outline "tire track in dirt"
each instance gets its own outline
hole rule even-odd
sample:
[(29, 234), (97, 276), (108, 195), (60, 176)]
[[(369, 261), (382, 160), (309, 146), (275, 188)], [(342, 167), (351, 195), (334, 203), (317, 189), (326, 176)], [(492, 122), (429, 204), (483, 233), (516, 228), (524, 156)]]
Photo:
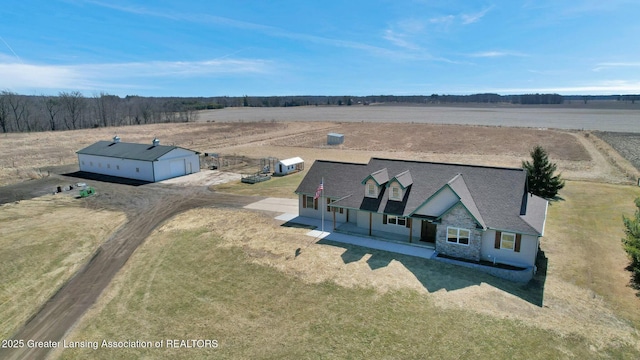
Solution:
[[(146, 189), (138, 188), (130, 192), (129, 205), (124, 209), (128, 214), (129, 220), (101, 245), (86, 265), (82, 268), (44, 304), (41, 308), (12, 338), (25, 340), (25, 346), (20, 349), (0, 349), (0, 359), (45, 359), (52, 349), (43, 347), (27, 348), (26, 340), (61, 342), (66, 334), (92, 305), (137, 248), (147, 239), (154, 229), (173, 216), (190, 209), (200, 207), (226, 207), (239, 208), (260, 199), (256, 197), (214, 193), (202, 188), (183, 189), (167, 188), (150, 186)], [(102, 199), (97, 197), (88, 202), (88, 206), (96, 206), (102, 201), (108, 202), (118, 197), (106, 197)], [(120, 207), (124, 204), (113, 203), (101, 203), (105, 207)], [(114, 188), (114, 184), (105, 188)]]

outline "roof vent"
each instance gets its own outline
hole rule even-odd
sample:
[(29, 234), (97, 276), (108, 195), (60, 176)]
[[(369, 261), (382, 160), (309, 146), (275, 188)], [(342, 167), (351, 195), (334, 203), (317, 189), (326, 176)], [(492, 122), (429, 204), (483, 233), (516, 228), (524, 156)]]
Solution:
[(116, 135), (113, 137), (113, 142), (115, 143), (119, 143), (120, 141), (120, 137)]
[(154, 138), (152, 142), (153, 146), (158, 146), (160, 142), (161, 141), (157, 138)]

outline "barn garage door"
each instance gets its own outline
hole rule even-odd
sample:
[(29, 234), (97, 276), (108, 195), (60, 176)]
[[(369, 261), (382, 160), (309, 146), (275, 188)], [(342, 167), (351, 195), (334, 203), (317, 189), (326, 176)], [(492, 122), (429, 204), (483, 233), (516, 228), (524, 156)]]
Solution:
[(181, 159), (170, 162), (170, 176), (171, 178), (184, 175), (185, 173), (185, 168), (184, 161), (185, 160)]

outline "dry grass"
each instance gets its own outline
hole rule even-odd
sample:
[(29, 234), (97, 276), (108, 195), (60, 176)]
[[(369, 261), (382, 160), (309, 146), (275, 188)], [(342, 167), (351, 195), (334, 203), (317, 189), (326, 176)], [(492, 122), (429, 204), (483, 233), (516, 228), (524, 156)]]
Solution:
[[(317, 158), (365, 162), (372, 156), (421, 160), (519, 167), (522, 160), (528, 158), (530, 149), (539, 143), (549, 151), (552, 160), (556, 161), (566, 178), (614, 182), (629, 181), (625, 175), (605, 161), (601, 163), (594, 159), (593, 144), (582, 141), (573, 133), (554, 130), (476, 126), (396, 123), (366, 123), (296, 122), (265, 122), (252, 123), (204, 123), (160, 124), (24, 134), (5, 134), (0, 145), (0, 185), (18, 182), (38, 175), (39, 169), (57, 165), (75, 164), (77, 160), (76, 151), (99, 140), (109, 140), (117, 133), (123, 141), (148, 143), (155, 135), (161, 139), (161, 144), (173, 144), (203, 152), (215, 152), (227, 155), (242, 155), (257, 159), (270, 156), (281, 158), (300, 156), (307, 161), (308, 166)], [(327, 148), (324, 144), (327, 132), (341, 132), (345, 134), (345, 144), (334, 148)]]
[(541, 245), (551, 260), (549, 264), (549, 272), (554, 274), (564, 282), (589, 291), (594, 302), (606, 301), (607, 307), (611, 308), (614, 312), (631, 321), (636, 329), (640, 329), (640, 314), (637, 310), (639, 302), (636, 291), (629, 287), (630, 272), (625, 269), (629, 262), (620, 242), (624, 235), (621, 215), (631, 215), (635, 210), (634, 199), (640, 195), (640, 188), (636, 186), (627, 186), (578, 182), (568, 182), (560, 194), (565, 200), (557, 203), (549, 208), (546, 234)]
[[(104, 339), (216, 338), (222, 346), (213, 355), (224, 358), (291, 358), (323, 356), (338, 357), (422, 357), (428, 354), (439, 357), (508, 358), (634, 358), (639, 356), (637, 301), (632, 290), (626, 287), (629, 275), (623, 268), (625, 254), (619, 245), (619, 214), (632, 208), (632, 199), (640, 190), (630, 187), (574, 182), (569, 182), (562, 194), (567, 200), (552, 206), (542, 247), (550, 261), (544, 291), (544, 307), (539, 307), (528, 301), (535, 289), (524, 287), (467, 269), (437, 262), (344, 245), (316, 241), (304, 235), (307, 230), (277, 226), (272, 219), (261, 213), (239, 210), (197, 209), (180, 215), (158, 229), (136, 253), (67, 340)], [(208, 350), (162, 350), (136, 351), (117, 351), (117, 356), (188, 357), (207, 357), (212, 355)], [(64, 358), (82, 358), (90, 353), (75, 350), (64, 352)], [(91, 357), (106, 358), (114, 356), (113, 350), (90, 352)], [(464, 346), (456, 342), (461, 331), (466, 334)], [(580, 202), (590, 198), (594, 211)], [(603, 234), (609, 234), (611, 240), (602, 245)], [(585, 224), (598, 222), (592, 232)], [(584, 230), (576, 231), (573, 220)], [(512, 347), (513, 339), (517, 339), (518, 349)]]
[[(345, 142), (340, 148), (349, 150), (409, 152), (419, 153), (450, 154), (503, 155), (524, 158), (528, 157), (531, 150), (535, 145), (541, 145), (546, 149), (551, 157), (557, 160), (580, 161), (589, 161), (590, 157), (586, 150), (567, 133), (563, 131), (497, 127), (429, 124), (397, 123), (377, 123), (373, 124), (351, 123), (341, 123), (339, 127), (332, 130), (345, 134)], [(286, 145), (305, 147), (326, 147), (326, 132), (321, 130), (290, 137)], [(270, 145), (279, 145), (276, 141)]]
[(83, 265), (97, 248), (125, 219), (123, 214), (107, 211), (97, 211), (85, 209), (79, 201), (64, 195), (50, 195), (0, 206), (0, 272), (3, 281), (0, 287), (0, 338), (8, 338)]

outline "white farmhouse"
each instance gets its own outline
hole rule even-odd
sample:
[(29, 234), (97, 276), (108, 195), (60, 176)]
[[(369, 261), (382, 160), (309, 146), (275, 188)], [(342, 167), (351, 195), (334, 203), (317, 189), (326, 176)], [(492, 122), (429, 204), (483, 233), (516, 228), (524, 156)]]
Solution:
[(199, 162), (198, 152), (175, 146), (160, 145), (158, 139), (154, 139), (151, 144), (142, 144), (121, 142), (119, 137), (115, 136), (112, 141), (99, 141), (77, 152), (80, 171), (145, 181), (154, 182), (198, 172), (200, 167)]

